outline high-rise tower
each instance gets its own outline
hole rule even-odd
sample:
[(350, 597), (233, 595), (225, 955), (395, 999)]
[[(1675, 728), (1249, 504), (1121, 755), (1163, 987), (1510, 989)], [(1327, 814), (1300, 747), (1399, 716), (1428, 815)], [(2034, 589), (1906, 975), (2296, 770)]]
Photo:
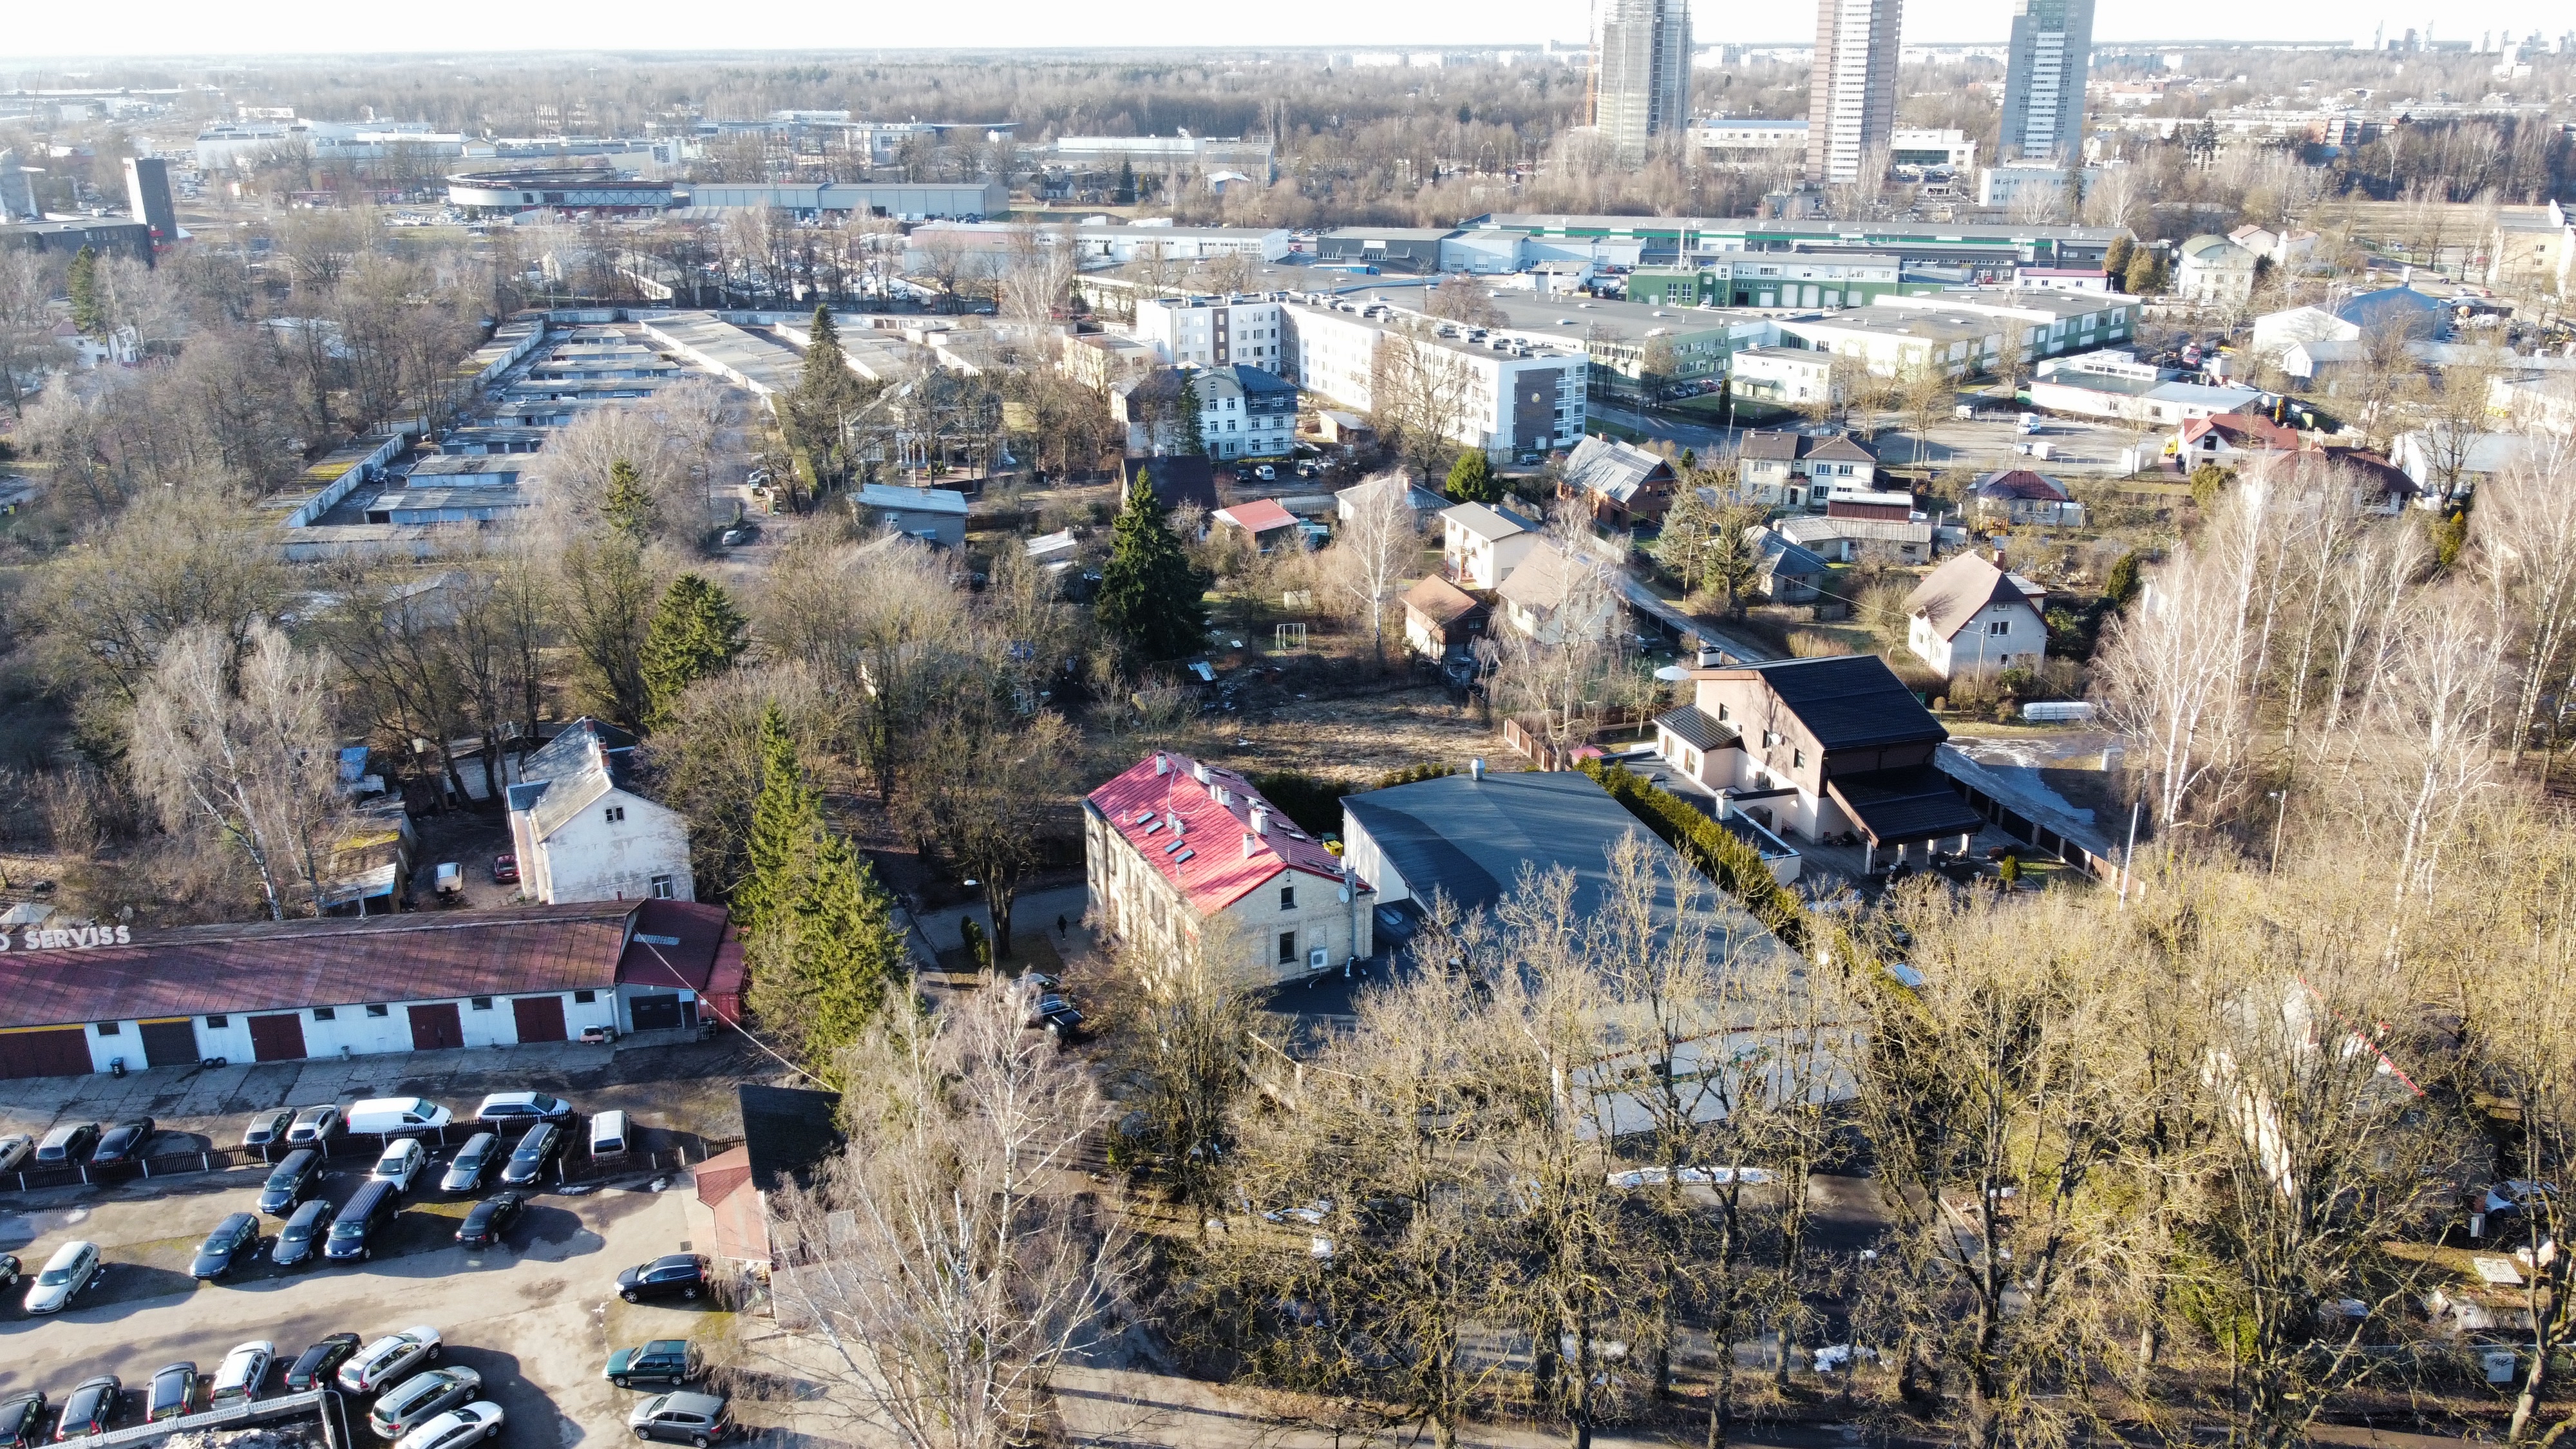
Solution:
[(1691, 85), (1691, 42), (1688, 0), (1601, 0), (1593, 41), (1592, 122), (1619, 160), (1630, 165), (1643, 161), (1660, 136), (1682, 132), (1687, 122)]
[(1811, 181), (1835, 183), (1859, 180), (1865, 167), (1884, 167), (1891, 142), (1895, 112), (1901, 0), (1819, 0), (1817, 41), (1811, 79), (1807, 174)]
[(2095, 0), (2014, 0), (1998, 159), (2065, 160), (2076, 156), (2080, 145)]

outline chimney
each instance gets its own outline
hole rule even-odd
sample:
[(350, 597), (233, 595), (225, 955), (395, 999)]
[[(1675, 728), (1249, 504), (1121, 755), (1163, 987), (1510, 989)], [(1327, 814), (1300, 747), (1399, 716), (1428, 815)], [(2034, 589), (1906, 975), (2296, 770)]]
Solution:
[(1999, 547), (1994, 550), (1993, 563), (1998, 569), (2008, 571), (2009, 566), (2006, 553), (2003, 548)]
[(1194, 779), (1202, 785), (1208, 784), (1209, 774), (1208, 768), (1203, 761), (1193, 762), (1191, 773)]
[(1248, 832), (1242, 836), (1242, 850), (1245, 858), (1251, 858), (1259, 852), (1260, 846), (1259, 838), (1256, 834)]
[(1155, 756), (1155, 771), (1158, 776), (1167, 776), (1170, 772), (1170, 760), (1167, 754), (1158, 751)]
[(1256, 835), (1265, 835), (1268, 831), (1270, 822), (1268, 809), (1264, 806), (1256, 805), (1251, 808), (1250, 823), (1252, 832)]
[(1480, 783), (1485, 776), (1485, 760), (1481, 757), (1476, 757), (1471, 760), (1471, 777), (1473, 781)]

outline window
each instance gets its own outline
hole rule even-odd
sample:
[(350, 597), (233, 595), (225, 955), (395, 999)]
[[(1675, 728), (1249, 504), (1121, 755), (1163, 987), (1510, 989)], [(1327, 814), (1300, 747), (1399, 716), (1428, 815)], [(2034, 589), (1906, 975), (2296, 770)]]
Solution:
[(653, 899), (672, 899), (676, 896), (672, 876), (666, 875), (657, 875), (650, 878), (650, 893)]
[(1793, 769), (1803, 769), (1805, 764), (1803, 751), (1793, 749)]
[(1727, 722), (1730, 717), (1729, 707), (1723, 703), (1719, 703), (1716, 717), (1719, 722)]
[(313, 1019), (318, 1022), (336, 1020), (336, 1013), (334, 1007), (313, 1008), (312, 1013)]
[(389, 1016), (389, 1007), (384, 1004), (368, 1004), (365, 1009), (367, 1016), (378, 1018)]
[(95, 1027), (97, 1035), (104, 1037), (118, 1036), (121, 1032), (121, 1023), (111, 1021), (97, 1023)]
[(1291, 885), (1281, 887), (1279, 893), (1279, 906), (1283, 911), (1296, 909), (1295, 887)]
[(612, 823), (623, 822), (626, 813), (624, 806), (610, 806), (605, 808), (604, 815), (607, 822)]
[(575, 1004), (591, 1004), (595, 1002), (597, 994), (595, 990), (578, 990), (573, 993)]
[(1298, 958), (1296, 947), (1297, 935), (1295, 931), (1280, 932), (1278, 944), (1278, 960), (1280, 964), (1295, 964)]
[(1762, 734), (1762, 742), (1765, 749), (1775, 747), (1782, 742), (1783, 737), (1777, 731), (1765, 730)]
[(470, 998), (471, 1009), (481, 1011), (493, 1009), (493, 998), (489, 996), (478, 996)]
[(224, 1015), (213, 1015), (205, 1018), (205, 1024), (210, 1029), (226, 1029), (228, 1025), (228, 1017)]
[(1994, 636), (2003, 636), (2009, 634), (2011, 621), (2006, 618), (1993, 620), (1989, 623), (1987, 632)]

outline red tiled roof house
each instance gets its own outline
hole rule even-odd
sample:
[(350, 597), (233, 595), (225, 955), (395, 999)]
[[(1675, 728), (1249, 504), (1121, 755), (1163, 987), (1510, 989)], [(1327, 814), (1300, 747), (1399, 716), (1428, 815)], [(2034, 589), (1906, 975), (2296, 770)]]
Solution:
[(1085, 800), (1086, 873), (1095, 928), (1160, 960), (1175, 961), (1197, 954), (1242, 986), (1305, 978), (1372, 954), (1373, 888), (1347, 873), (1342, 860), (1267, 801), (1242, 775), (1175, 753), (1158, 751), (1096, 789)]

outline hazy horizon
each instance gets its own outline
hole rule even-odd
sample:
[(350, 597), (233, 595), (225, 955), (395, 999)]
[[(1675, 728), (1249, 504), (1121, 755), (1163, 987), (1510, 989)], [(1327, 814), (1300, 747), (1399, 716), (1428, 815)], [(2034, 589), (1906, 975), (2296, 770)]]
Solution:
[[(751, 14), (727, 13), (736, 27), (721, 36), (705, 35), (707, 11), (679, 0), (642, 0), (619, 6), (506, 7), (491, 0), (457, 0), (426, 22), (418, 12), (362, 9), (312, 0), (268, 0), (246, 25), (243, 12), (161, 0), (119, 9), (112, 34), (86, 12), (59, 5), (31, 9), (14, 22), (0, 75), (85, 61), (585, 53), (715, 56), (930, 50), (1304, 49), (1398, 47), (1495, 48), (1579, 45), (1586, 29), (1583, 7), (1568, 0), (1503, 0), (1468, 13), (1424, 4), (1391, 11), (1350, 0), (1318, 0), (1294, 14), (1185, 5), (1164, 0), (1120, 8), (1107, 26), (1102, 9), (1004, 0), (964, 20), (940, 10), (866, 14), (809, 0), (782, 0)], [(2433, 39), (2475, 41), (2483, 32), (2567, 29), (2570, 16), (2561, 4), (2517, 0), (2453, 23), (2313, 0), (2291, 0), (2258, 9), (2216, 0), (2181, 0), (2160, 7), (2103, 4), (2097, 13), (2096, 44), (2331, 43), (2432, 25)], [(1906, 6), (1904, 40), (1921, 45), (2001, 44), (2009, 24), (2005, 0), (1915, 0)], [(1802, 45), (1812, 37), (1813, 1), (1781, 10), (1757, 32), (1742, 31), (1738, 7), (1697, 0), (1693, 28), (1698, 44)]]

